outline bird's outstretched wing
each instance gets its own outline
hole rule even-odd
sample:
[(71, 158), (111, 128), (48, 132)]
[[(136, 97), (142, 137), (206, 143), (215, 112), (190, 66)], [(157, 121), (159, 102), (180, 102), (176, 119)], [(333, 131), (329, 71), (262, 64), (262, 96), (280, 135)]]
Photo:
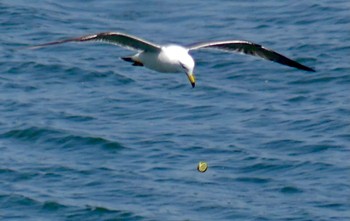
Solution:
[(95, 41), (99, 41), (108, 43), (120, 46), (128, 49), (140, 51), (146, 51), (155, 52), (161, 50), (160, 46), (144, 40), (131, 35), (115, 32), (102, 32), (104, 33), (100, 33), (83, 36), (75, 38), (66, 39), (52, 42), (41, 44), (30, 47), (32, 49), (39, 48), (47, 46), (60, 44), (70, 42), (76, 42)]
[(259, 57), (272, 61), (285, 65), (299, 69), (307, 71), (315, 72), (315, 70), (311, 68), (301, 64), (282, 55), (270, 49), (264, 47), (264, 46), (247, 41), (235, 40), (231, 40), (227, 41), (219, 41), (209, 42), (197, 43), (187, 46), (190, 51), (193, 50), (209, 48), (221, 50), (229, 52), (236, 52)]

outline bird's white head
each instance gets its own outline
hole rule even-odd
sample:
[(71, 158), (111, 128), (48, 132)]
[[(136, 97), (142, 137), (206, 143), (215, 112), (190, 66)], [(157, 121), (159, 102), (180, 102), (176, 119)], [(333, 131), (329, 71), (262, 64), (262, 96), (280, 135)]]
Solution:
[(193, 88), (194, 86), (195, 88), (195, 77), (193, 72), (195, 64), (195, 63), (192, 57), (187, 53), (187, 56), (181, 57), (179, 60), (179, 62), (181, 66), (185, 72)]
[(193, 88), (194, 86), (195, 88), (195, 77), (193, 72), (195, 65), (194, 59), (192, 57), (188, 52), (188, 49), (181, 46), (175, 45), (168, 45), (163, 49), (167, 57), (171, 62), (171, 63), (175, 64), (177, 68), (176, 68), (178, 72), (185, 72)]

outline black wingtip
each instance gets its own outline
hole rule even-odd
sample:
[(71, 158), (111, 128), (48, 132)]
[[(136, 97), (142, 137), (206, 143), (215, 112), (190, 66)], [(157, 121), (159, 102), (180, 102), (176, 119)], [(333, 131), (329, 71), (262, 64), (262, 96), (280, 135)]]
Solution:
[(310, 69), (309, 71), (312, 72), (316, 72), (316, 70), (311, 68)]
[(311, 68), (307, 68), (309, 67), (305, 68), (299, 68), (297, 69), (303, 70), (309, 72), (315, 72), (317, 71)]
[(316, 72), (316, 70), (312, 68), (302, 65), (302, 67), (296, 67), (299, 69), (310, 72)]
[(296, 61), (290, 59), (284, 56), (279, 54), (279, 59), (275, 60), (274, 61), (281, 64), (285, 65), (302, 70), (310, 72), (316, 72), (316, 70), (307, 66), (304, 65)]

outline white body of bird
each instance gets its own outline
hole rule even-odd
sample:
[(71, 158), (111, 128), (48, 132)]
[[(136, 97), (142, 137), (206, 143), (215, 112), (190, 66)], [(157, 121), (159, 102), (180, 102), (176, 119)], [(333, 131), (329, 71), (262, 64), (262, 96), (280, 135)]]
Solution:
[(194, 60), (189, 54), (187, 49), (181, 46), (175, 45), (167, 45), (162, 47), (160, 53), (144, 51), (132, 56), (133, 60), (141, 63), (147, 68), (160, 72), (167, 73), (173, 73), (184, 72), (184, 69), (192, 74), (195, 64)]

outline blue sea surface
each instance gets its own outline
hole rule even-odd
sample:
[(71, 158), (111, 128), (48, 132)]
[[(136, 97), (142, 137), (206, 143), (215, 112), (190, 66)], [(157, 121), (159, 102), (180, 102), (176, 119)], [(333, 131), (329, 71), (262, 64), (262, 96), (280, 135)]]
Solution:
[[(281, 1), (277, 0), (255, 1), (218, 1), (214, 0), (162, 1), (96, 0), (60, 1), (0, 0), (0, 7), (0, 220), (179, 220), (273, 220), (350, 221), (350, 2), (346, 0)], [(119, 58), (135, 53), (116, 46), (98, 43), (70, 43), (30, 51), (27, 46), (104, 31), (126, 32), (159, 44), (174, 43), (185, 45), (199, 41), (236, 39), (254, 41), (315, 69), (316, 73), (306, 72), (250, 56), (213, 51), (195, 51), (191, 53), (196, 61), (196, 88), (191, 88), (185, 74), (162, 74), (140, 67), (135, 67)], [(204, 173), (199, 173), (196, 168), (199, 161), (206, 161), (210, 168)]]

